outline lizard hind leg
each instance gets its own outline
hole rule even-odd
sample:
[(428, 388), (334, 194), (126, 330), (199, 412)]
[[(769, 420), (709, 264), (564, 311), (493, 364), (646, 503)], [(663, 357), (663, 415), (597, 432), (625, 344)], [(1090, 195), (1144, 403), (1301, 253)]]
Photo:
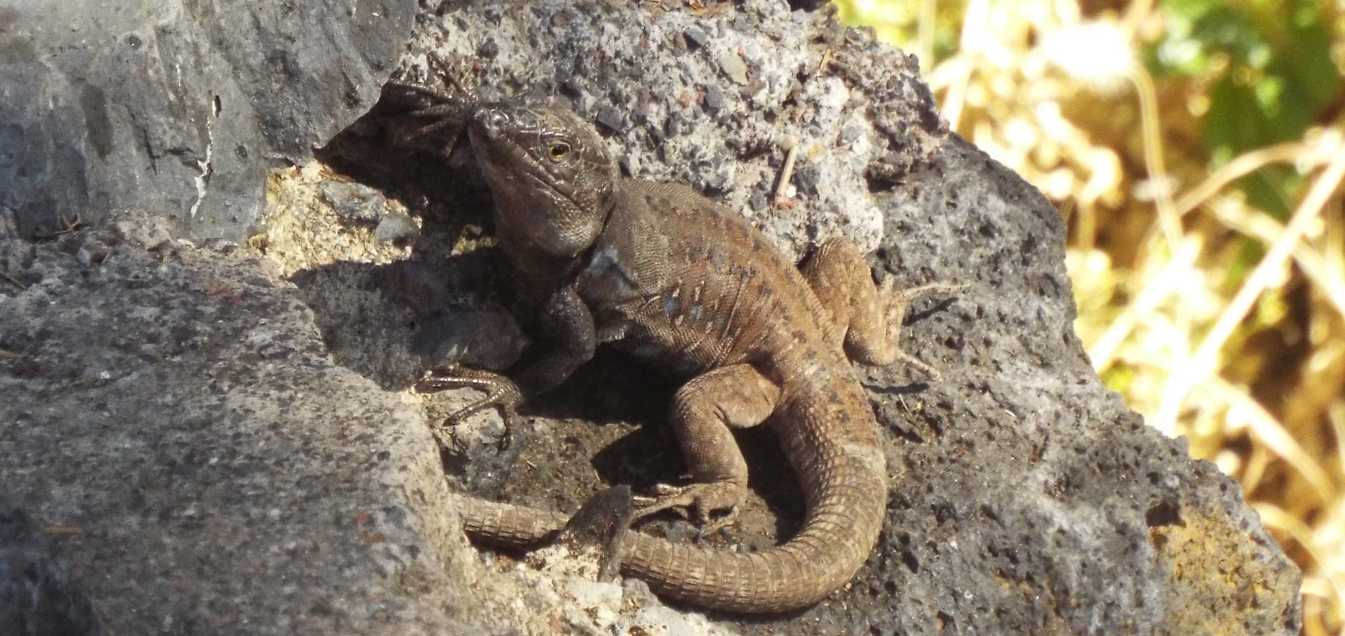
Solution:
[(832, 343), (844, 351), (850, 359), (867, 365), (884, 366), (902, 361), (936, 378), (939, 374), (933, 368), (901, 350), (899, 346), (901, 326), (910, 303), (924, 294), (956, 292), (966, 286), (961, 284), (935, 283), (907, 289), (894, 289), (892, 277), (886, 278), (881, 286), (875, 285), (870, 268), (859, 249), (848, 239), (837, 237), (825, 242), (800, 268), (832, 325)]
[[(684, 513), (693, 513), (703, 535), (707, 535), (733, 522), (747, 491), (747, 464), (730, 429), (751, 427), (763, 422), (773, 411), (780, 395), (779, 387), (748, 364), (738, 364), (711, 370), (687, 382), (675, 395), (671, 420), (691, 481), (685, 485), (656, 484), (651, 495), (635, 497), (636, 517), (641, 518), (662, 510), (670, 509)], [(723, 513), (719, 518), (714, 518), (714, 513)]]
[(454, 388), (470, 387), (485, 391), (486, 395), (450, 414), (435, 430), (440, 434), (445, 434), (447, 429), (457, 425), (470, 415), (488, 408), (494, 408), (499, 412), (504, 424), (503, 434), (497, 443), (497, 448), (502, 451), (508, 448), (511, 442), (518, 406), (522, 400), (522, 393), (514, 382), (507, 377), (491, 371), (454, 365), (428, 370), (414, 386), (418, 393), (431, 393)]

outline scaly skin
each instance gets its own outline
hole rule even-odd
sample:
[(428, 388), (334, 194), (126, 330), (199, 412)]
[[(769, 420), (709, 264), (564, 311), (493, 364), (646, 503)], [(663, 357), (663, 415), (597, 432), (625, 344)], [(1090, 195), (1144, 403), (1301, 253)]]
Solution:
[[(429, 388), (466, 384), (490, 389), (507, 415), (518, 400), (554, 386), (591, 357), (596, 344), (609, 343), (690, 377), (674, 398), (671, 420), (693, 480), (689, 485), (658, 487), (654, 496), (637, 499), (640, 517), (669, 507), (690, 510), (707, 529), (730, 523), (746, 493), (747, 466), (730, 430), (770, 422), (800, 483), (807, 511), (801, 531), (782, 545), (756, 553), (736, 553), (670, 542), (634, 532), (628, 539), (621, 572), (646, 580), (659, 595), (707, 608), (744, 613), (780, 612), (814, 604), (850, 580), (874, 547), (884, 516), (888, 479), (876, 421), (846, 355), (871, 365), (908, 359), (897, 347), (900, 323), (909, 301), (919, 293), (954, 290), (955, 286), (938, 284), (904, 291), (876, 287), (859, 251), (842, 238), (825, 243), (800, 272), (760, 234), (728, 211), (687, 187), (619, 178), (600, 138), (572, 113), (560, 109), (501, 106), (478, 109), (468, 127), (473, 147), (496, 200), (496, 229), (523, 285), (537, 299), (539, 328), (547, 347), (517, 372), (521, 393), (487, 372), (467, 370), (434, 379)], [(518, 547), (534, 546), (565, 524), (562, 514), (457, 496), (466, 531), (479, 542)]]

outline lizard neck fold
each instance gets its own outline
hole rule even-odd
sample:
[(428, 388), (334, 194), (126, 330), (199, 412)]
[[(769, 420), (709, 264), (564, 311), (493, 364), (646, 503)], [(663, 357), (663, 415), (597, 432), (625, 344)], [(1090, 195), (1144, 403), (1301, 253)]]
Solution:
[(578, 273), (577, 283), (581, 295), (590, 306), (599, 309), (656, 295), (666, 284), (668, 276), (668, 239), (645, 206), (633, 205), (622, 196), (612, 196), (612, 204), (607, 212), (603, 233), (587, 253), (583, 268)]

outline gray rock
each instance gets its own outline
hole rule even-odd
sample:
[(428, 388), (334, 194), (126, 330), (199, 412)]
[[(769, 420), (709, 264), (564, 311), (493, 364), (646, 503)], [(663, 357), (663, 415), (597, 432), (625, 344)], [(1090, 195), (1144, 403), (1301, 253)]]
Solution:
[[(85, 633), (140, 634), (153, 633), (543, 633), (568, 620), (576, 630), (596, 634), (599, 625), (563, 593), (566, 585), (532, 573), (498, 573), (484, 566), (462, 536), (448, 494), (441, 455), (422, 407), (412, 398), (337, 364), (298, 288), (278, 278), (275, 266), (242, 250), (212, 253), (180, 240), (167, 249), (155, 238), (167, 222), (160, 216), (135, 212), (45, 243), (0, 238), (0, 412), (0, 480), (8, 500), (0, 504), (0, 634)], [(609, 622), (659, 604), (653, 598), (634, 598), (605, 607)], [(107, 247), (106, 259), (88, 267), (73, 255), (92, 241)], [(16, 507), (43, 521), (36, 529)]]
[(418, 234), (419, 229), (411, 218), (403, 214), (395, 213), (386, 216), (376, 226), (374, 235), (377, 240), (385, 242), (412, 242)]
[(609, 107), (598, 112), (595, 121), (611, 131), (618, 133), (622, 133), (627, 127), (625, 121), (625, 117), (622, 112), (614, 108)]
[[(602, 124), (612, 152), (639, 177), (684, 182), (718, 197), (761, 227), (769, 227), (782, 248), (799, 258), (813, 242), (837, 234), (848, 234), (868, 250), (877, 247), (884, 231), (881, 201), (871, 193), (870, 173), (891, 182), (928, 153), (944, 131), (930, 94), (918, 78), (918, 61), (857, 31), (845, 31), (815, 14), (791, 13), (782, 1), (750, 0), (705, 17), (678, 11), (647, 13), (637, 7), (589, 0), (580, 3), (540, 2), (523, 11), (507, 12), (470, 1), (445, 2), (440, 8), (444, 18), (430, 21), (413, 38), (403, 72), (408, 78), (442, 86), (437, 68), (474, 68), (443, 89), (456, 94), (464, 80), (483, 97), (567, 94), (592, 97), (573, 103), (580, 114)], [(802, 154), (817, 164), (818, 190), (789, 210), (753, 208), (749, 200), (754, 184), (775, 180), (790, 140), (798, 140)], [(487, 36), (499, 51), (487, 62), (474, 53)], [(850, 127), (859, 135), (837, 149), (838, 131)], [(636, 112), (650, 125), (625, 125)]]
[(111, 251), (96, 267), (85, 267), (56, 243), (30, 244), (13, 238), (0, 243), (0, 252), (28, 264), (16, 272), (27, 284), (0, 297), (0, 438), (0, 480), (16, 504), (50, 522), (80, 529), (62, 547), (112, 633), (222, 633), (244, 627), (252, 633), (418, 631), (454, 630), (475, 624), (472, 591), (450, 583), (477, 576), (448, 506), (437, 453), (422, 414), (355, 374), (332, 363), (307, 310), (292, 289), (271, 278), (255, 259), (219, 256), (184, 244), (170, 254), (148, 252), (137, 241), (163, 221), (136, 215), (107, 228), (67, 235), (72, 244), (97, 240)]
[(374, 224), (378, 224), (385, 214), (386, 197), (381, 192), (362, 184), (353, 181), (323, 181), (320, 186), (320, 197), (326, 203), (339, 215), (352, 221)]
[(929, 632), (931, 615), (948, 630), (1009, 633), (1297, 633), (1300, 624), (1299, 573), (1243, 500), (1238, 486), (1209, 463), (1190, 460), (1184, 441), (1164, 438), (1100, 384), (1072, 328), (1076, 310), (1063, 265), (1064, 230), (1059, 215), (1033, 187), (962, 140), (952, 137), (892, 195), (878, 265), (905, 286), (933, 280), (965, 281), (972, 287), (951, 302), (931, 300), (916, 304), (913, 333), (902, 339), (907, 351), (943, 370), (942, 381), (930, 381), (906, 369), (874, 369), (866, 373), (876, 412), (889, 435), (894, 490), (877, 556), (864, 567), (843, 602), (825, 604), (806, 618), (847, 631), (864, 624), (880, 632)]
[(692, 48), (703, 47), (709, 40), (708, 35), (702, 30), (696, 27), (691, 27), (683, 31), (688, 48)]
[(747, 67), (743, 60), (736, 51), (730, 49), (724, 51), (719, 54), (718, 61), (720, 68), (728, 78), (738, 84), (743, 85), (747, 84), (748, 80), (747, 73)]
[(759, 191), (753, 193), (749, 200), (750, 207), (755, 211), (764, 211), (769, 204), (766, 193)]
[(410, 27), (415, 1), (395, 0), (368, 5), (328, 0), (288, 4), (224, 1), (203, 4), (181, 0), (92, 3), (41, 0), (0, 5), (0, 217), (28, 238), (61, 230), (71, 219), (95, 220), (113, 208), (150, 209), (165, 212), (179, 236), (241, 238), (262, 211), (266, 168), (310, 158), (312, 144), (331, 137), (374, 102)]
[[(851, 584), (814, 608), (770, 622), (721, 621), (744, 632), (851, 633), (1231, 632), (1295, 633), (1300, 623), (1299, 572), (1267, 534), (1232, 482), (1144, 424), (1093, 373), (1072, 328), (1075, 310), (1063, 264), (1063, 227), (1058, 212), (1022, 180), (945, 130), (911, 59), (815, 15), (787, 12), (781, 3), (749, 0), (708, 19), (674, 12), (651, 17), (633, 5), (541, 3), (526, 13), (502, 14), (488, 2), (463, 1), (412, 41), (408, 74), (415, 76), (432, 57), (468, 66), (481, 34), (489, 31), (500, 52), (474, 79), (507, 95), (546, 94), (553, 86), (578, 85), (593, 101), (577, 105), (582, 116), (599, 121), (612, 110), (642, 113), (663, 135), (642, 126), (602, 130), (615, 154), (640, 177), (686, 181), (742, 212), (793, 255), (838, 232), (878, 249), (872, 263), (905, 287), (940, 280), (971, 285), (953, 299), (926, 299), (916, 305), (902, 340), (907, 350), (943, 371), (938, 382), (902, 366), (862, 371), (882, 426), (893, 475), (887, 525), (880, 546)], [(623, 373), (598, 376), (543, 401), (528, 445), (498, 490), (502, 497), (534, 505), (572, 510), (606, 483), (672, 481), (680, 471), (659, 411), (634, 404), (662, 403), (658, 393), (631, 391)], [(752, 430), (741, 435), (761, 499), (749, 501), (727, 543), (758, 547), (788, 536), (798, 524), (797, 491), (778, 483), (783, 467), (769, 435)], [(775, 178), (789, 137), (801, 143), (794, 207), (748, 205)], [(717, 110), (696, 87), (724, 85), (722, 61), (713, 53), (738, 50), (760, 87), (725, 91)], [(575, 403), (579, 387), (608, 396), (622, 417), (586, 409)], [(692, 27), (716, 36), (700, 49), (678, 45)], [(659, 522), (655, 529), (673, 537), (688, 535), (680, 522)], [(605, 426), (573, 417), (577, 409)]]
[[(0, 495), (0, 633), (18, 636), (38, 636), (50, 634), (91, 635), (105, 633), (91, 602), (78, 582), (74, 580), (68, 564), (57, 556), (55, 548), (34, 525), (29, 516)], [(78, 533), (78, 528), (47, 528), (50, 533)]]
[[(140, 124), (152, 140), (174, 139), (180, 155), (153, 153), (161, 172), (144, 169), (139, 145), (84, 132), (85, 110), (115, 122), (128, 111), (67, 99), (26, 131), (0, 125), (19, 145), (0, 145), (0, 176), (12, 180), (36, 158), (67, 157), (76, 165), (104, 144), (107, 164), (142, 176), (151, 212), (115, 216), (91, 229), (56, 228), (46, 221), (120, 196), (97, 169), (54, 172), (41, 183), (85, 184), (79, 196), (55, 189), (47, 204), (0, 199), (0, 235), (60, 233), (38, 243), (0, 237), (0, 482), (16, 505), (48, 523), (81, 530), (57, 547), (72, 581), (85, 589), (111, 633), (196, 632), (476, 633), (487, 629), (597, 633), (616, 629), (807, 633), (1194, 632), (1295, 633), (1299, 627), (1298, 574), (1227, 479), (1144, 425), (1093, 374), (1074, 335), (1060, 217), (1031, 187), (945, 130), (911, 59), (829, 21), (767, 0), (744, 0), (711, 17), (647, 12), (635, 3), (543, 2), (519, 11), (490, 0), (425, 4), (403, 73), (414, 78), (447, 65), (484, 99), (566, 93), (592, 122), (606, 112), (609, 146), (637, 176), (688, 182), (739, 210), (793, 255), (837, 232), (877, 249), (872, 263), (905, 286), (943, 279), (971, 284), (961, 295), (917, 303), (902, 345), (943, 372), (934, 382), (905, 367), (862, 371), (884, 433), (893, 486), (882, 544), (850, 585), (800, 614), (752, 621), (671, 613), (637, 583), (602, 588), (479, 560), (458, 531), (443, 473), (456, 485), (535, 505), (572, 510), (606, 484), (675, 480), (680, 470), (661, 412), (671, 387), (626, 361), (599, 359), (564, 388), (538, 401), (509, 453), (485, 452), (500, 420), (479, 414), (465, 454), (435, 443), (430, 423), (476, 396), (467, 390), (420, 398), (405, 389), (434, 357), (507, 366), (527, 339), (489, 303), (508, 275), (491, 271), (489, 250), (460, 225), (487, 212), (471, 175), (431, 165), (456, 214), (428, 215), (409, 261), (330, 258), (335, 248), (375, 259), (373, 233), (300, 217), (267, 229), (260, 247), (206, 251), (174, 235), (210, 236), (243, 227), (208, 205), (218, 183), (243, 183), (244, 162), (214, 172), (197, 218), (184, 220), (178, 176), (192, 178), (202, 141), (232, 126), (267, 131), (265, 148), (304, 148), (324, 141), (315, 128), (266, 127), (261, 117), (295, 120), (276, 86), (223, 84), (220, 116), (203, 132), (200, 106), (169, 85), (143, 79), (172, 113)], [(725, 549), (757, 549), (789, 535), (798, 524), (798, 499), (768, 431), (743, 431), (755, 492), (730, 534), (709, 539)], [(37, 106), (8, 99), (50, 85), (78, 85), (65, 65), (49, 78), (35, 76), (28, 12), (0, 13), (0, 52), (19, 64), (0, 64), (0, 122)], [(794, 207), (753, 206), (779, 172), (786, 139), (800, 142), (800, 196)], [(723, 91), (723, 108), (709, 113), (699, 88), (726, 83), (716, 51), (735, 50), (750, 71), (748, 84)], [(135, 31), (136, 47), (154, 47), (156, 70), (185, 32), (229, 21), (212, 13), (174, 31)], [(239, 112), (245, 88), (277, 95), (279, 115)], [(311, 263), (280, 265), (253, 252), (289, 242)], [(337, 75), (324, 84), (371, 95), (378, 78)], [(659, 521), (653, 529), (681, 541), (696, 533), (681, 522)], [(102, 87), (105, 103), (121, 104), (136, 82)], [(278, 57), (234, 60), (235, 65), (293, 62), (290, 43)], [(89, 29), (65, 8), (54, 8), (50, 19)], [(684, 46), (692, 28), (713, 34), (702, 46)], [(89, 68), (133, 54), (114, 48)], [(195, 51), (207, 71), (223, 63)], [(52, 43), (80, 38), (47, 30)], [(296, 203), (287, 215), (318, 214)]]
[(724, 108), (725, 102), (725, 96), (723, 90), (717, 85), (713, 84), (706, 87), (704, 93), (704, 103), (708, 111), (713, 112), (717, 112)]

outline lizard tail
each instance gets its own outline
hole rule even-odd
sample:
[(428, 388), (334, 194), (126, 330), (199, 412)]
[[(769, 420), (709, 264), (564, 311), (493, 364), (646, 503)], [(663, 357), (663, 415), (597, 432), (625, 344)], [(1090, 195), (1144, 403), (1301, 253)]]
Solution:
[[(707, 608), (738, 613), (776, 613), (814, 605), (850, 580), (872, 550), (883, 522), (886, 497), (875, 495), (887, 492), (881, 456), (874, 462), (873, 452), (837, 445), (823, 450), (833, 452), (829, 462), (834, 468), (803, 487), (810, 509), (799, 533), (784, 544), (758, 552), (740, 553), (671, 542), (633, 531), (627, 537), (621, 567), (623, 575), (644, 579), (659, 596)], [(467, 534), (475, 540), (494, 545), (521, 548), (537, 545), (566, 524), (565, 514), (455, 495)]]

